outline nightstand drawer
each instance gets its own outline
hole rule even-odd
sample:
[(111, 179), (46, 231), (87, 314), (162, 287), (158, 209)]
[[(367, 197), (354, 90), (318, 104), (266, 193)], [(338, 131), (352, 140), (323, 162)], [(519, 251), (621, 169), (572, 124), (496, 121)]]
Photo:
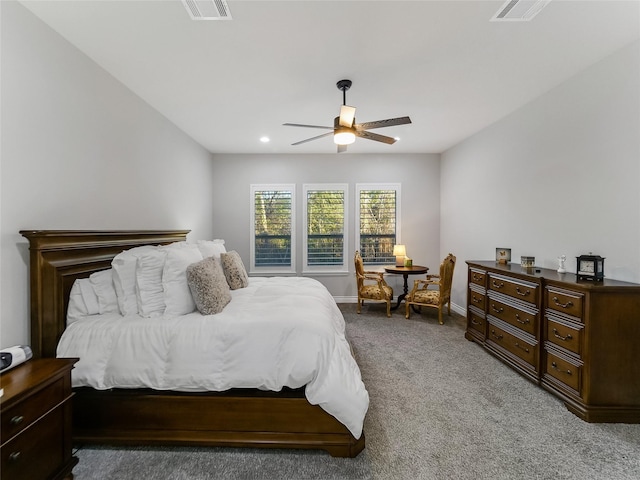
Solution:
[(574, 292), (556, 289), (548, 286), (546, 293), (546, 304), (547, 308), (575, 317), (581, 321), (582, 321), (584, 295), (578, 292)]
[(65, 396), (64, 378), (61, 378), (48, 386), (35, 393), (24, 401), (2, 412), (0, 438), (3, 443), (38, 419), (48, 411), (64, 400)]
[(64, 413), (63, 406), (60, 406), (18, 435), (1, 447), (2, 480), (41, 479), (49, 478), (64, 461), (64, 446), (60, 440), (63, 436), (64, 420)]
[(508, 279), (499, 275), (489, 274), (489, 280), (488, 287), (489, 289), (532, 304), (537, 305), (539, 296), (539, 286), (536, 284), (517, 280), (512, 278)]

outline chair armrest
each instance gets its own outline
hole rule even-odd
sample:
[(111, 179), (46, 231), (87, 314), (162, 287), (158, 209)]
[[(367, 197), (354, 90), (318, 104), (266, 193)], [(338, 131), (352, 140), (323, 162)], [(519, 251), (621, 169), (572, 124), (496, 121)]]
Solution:
[(364, 274), (364, 278), (374, 280), (383, 279), (383, 272), (365, 271)]
[(384, 279), (384, 273), (382, 272), (369, 271), (365, 271), (363, 277), (364, 280), (368, 280), (377, 282), (378, 286), (381, 290), (384, 290), (383, 287), (388, 287), (388, 285)]
[(440, 282), (438, 281), (432, 281), (428, 279), (418, 279), (414, 280), (414, 285), (410, 293), (407, 295), (411, 297), (416, 291), (422, 288), (423, 289), (427, 289), (429, 285), (435, 285), (439, 286)]

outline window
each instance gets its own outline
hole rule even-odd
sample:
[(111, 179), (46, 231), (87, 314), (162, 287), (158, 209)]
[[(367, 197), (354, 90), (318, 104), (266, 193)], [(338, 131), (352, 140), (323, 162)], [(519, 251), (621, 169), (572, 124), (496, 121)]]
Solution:
[(356, 191), (357, 212), (356, 219), (356, 245), (365, 263), (372, 264), (386, 264), (395, 262), (395, 258), (392, 254), (394, 244), (400, 243), (399, 233), (400, 229), (400, 184), (356, 184)]
[(304, 270), (317, 272), (322, 271), (332, 272), (341, 271), (347, 271), (345, 259), (347, 245), (346, 230), (347, 220), (346, 209), (348, 193), (348, 186), (344, 184), (304, 184), (303, 188), (304, 202), (306, 214), (304, 219), (303, 242), (303, 250)]
[(295, 185), (251, 185), (251, 223), (252, 227), (251, 236), (253, 240), (251, 246), (251, 271), (264, 273), (268, 272), (279, 273), (289, 272), (295, 274)]

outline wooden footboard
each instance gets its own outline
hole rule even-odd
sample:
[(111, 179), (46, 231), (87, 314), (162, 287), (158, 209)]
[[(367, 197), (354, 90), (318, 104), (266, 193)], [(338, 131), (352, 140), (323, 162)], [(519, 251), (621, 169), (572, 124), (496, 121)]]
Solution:
[[(74, 442), (95, 444), (178, 445), (225, 446), (236, 447), (324, 449), (334, 456), (354, 457), (366, 447), (364, 434), (356, 440), (346, 427), (325, 411), (307, 401), (302, 390), (286, 390), (282, 392), (261, 392), (253, 390), (232, 390), (228, 392), (185, 393), (148, 390), (120, 390), (98, 391), (88, 388), (75, 389), (73, 404)], [(31, 333), (34, 357), (54, 357), (60, 337), (65, 328), (69, 293), (75, 279), (87, 277), (93, 272), (109, 268), (112, 258), (121, 251), (143, 245), (165, 244), (186, 239), (188, 230), (174, 231), (20, 231), (30, 242)]]
[(238, 390), (222, 393), (189, 393), (173, 392), (113, 390), (101, 392), (88, 388), (75, 389), (74, 405), (74, 439), (76, 443), (217, 446), (238, 447), (322, 449), (337, 457), (356, 457), (365, 447), (364, 433), (357, 441), (342, 424), (319, 407), (309, 404), (301, 390), (277, 393)]

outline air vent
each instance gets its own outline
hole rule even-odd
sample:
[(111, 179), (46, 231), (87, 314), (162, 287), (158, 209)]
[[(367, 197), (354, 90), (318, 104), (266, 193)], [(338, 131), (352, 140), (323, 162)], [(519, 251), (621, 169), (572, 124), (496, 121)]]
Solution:
[(231, 20), (232, 18), (226, 0), (181, 0), (190, 16), (194, 20)]
[(551, 0), (508, 0), (491, 19), (491, 21), (529, 21), (535, 17)]

